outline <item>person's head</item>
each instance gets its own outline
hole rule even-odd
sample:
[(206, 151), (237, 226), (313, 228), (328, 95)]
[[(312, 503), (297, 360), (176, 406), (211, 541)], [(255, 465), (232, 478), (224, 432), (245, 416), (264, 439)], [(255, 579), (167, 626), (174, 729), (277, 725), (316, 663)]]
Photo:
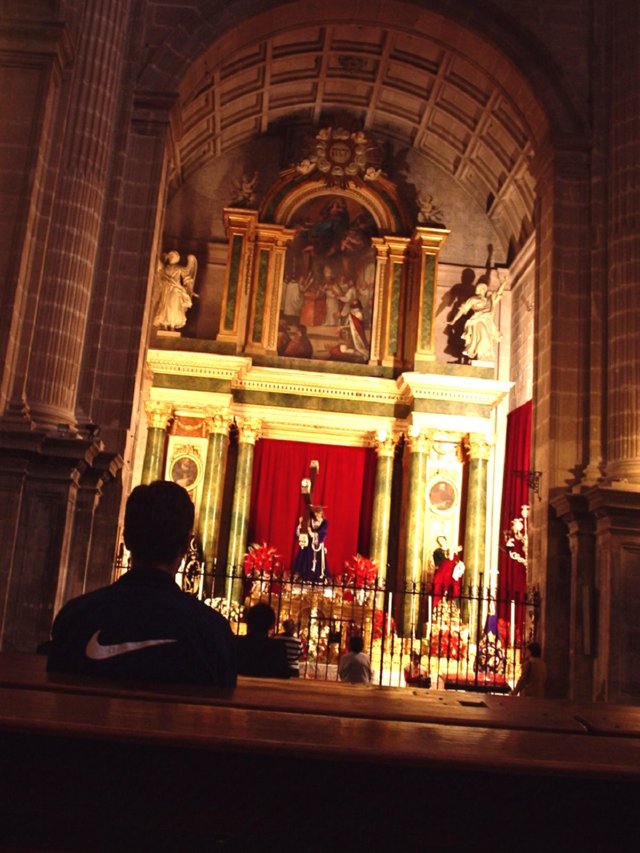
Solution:
[(314, 506), (311, 510), (313, 517), (317, 520), (322, 520), (324, 517), (324, 511), (322, 506)]
[(364, 642), (362, 637), (358, 635), (354, 635), (349, 638), (349, 651), (355, 654), (358, 654), (363, 651), (364, 646)]
[(248, 634), (267, 636), (276, 624), (276, 616), (272, 607), (265, 603), (257, 603), (249, 609), (245, 618)]
[(410, 654), (410, 661), (415, 664), (419, 664), (421, 657), (419, 653), (415, 651), (411, 651)]
[(476, 284), (475, 291), (476, 295), (483, 297), (486, 296), (488, 289), (488, 285), (484, 282), (481, 281)]
[(158, 480), (146, 485), (140, 485), (133, 489), (126, 503), (124, 526), (124, 544), (131, 553), (133, 566), (151, 566), (175, 572), (188, 547), (194, 523), (194, 506), (187, 491), (176, 483)]
[(538, 658), (541, 657), (541, 645), (537, 642), (532, 642), (528, 644), (527, 648), (530, 655), (532, 657)]
[(289, 618), (283, 621), (282, 626), (283, 630), (285, 634), (292, 635), (294, 631), (295, 627), (295, 623), (293, 619)]
[(180, 260), (180, 256), (178, 252), (172, 249), (166, 256), (166, 260), (168, 264), (177, 264)]

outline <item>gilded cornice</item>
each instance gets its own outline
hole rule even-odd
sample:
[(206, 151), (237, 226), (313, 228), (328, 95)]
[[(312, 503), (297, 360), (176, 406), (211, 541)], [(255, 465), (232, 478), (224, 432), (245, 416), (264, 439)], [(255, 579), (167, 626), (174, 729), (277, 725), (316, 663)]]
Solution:
[(460, 406), (469, 405), (482, 406), (495, 408), (508, 394), (515, 383), (461, 376), (444, 375), (432, 373), (405, 373), (397, 379), (398, 389), (403, 397), (415, 400), (436, 400), (454, 403)]
[(232, 380), (232, 389), (277, 395), (281, 394), (332, 399), (355, 401), (365, 404), (380, 404), (394, 406), (402, 399), (393, 380), (370, 377), (355, 376), (344, 374), (336, 374), (268, 368), (253, 368)]
[(172, 375), (219, 379), (229, 381), (251, 367), (251, 360), (248, 358), (216, 354), (149, 349), (146, 363), (153, 374), (167, 374)]

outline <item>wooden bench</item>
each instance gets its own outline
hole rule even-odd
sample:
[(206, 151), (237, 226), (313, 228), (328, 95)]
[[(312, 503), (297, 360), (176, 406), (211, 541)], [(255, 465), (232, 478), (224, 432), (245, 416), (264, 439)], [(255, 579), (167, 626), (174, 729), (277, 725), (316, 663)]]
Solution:
[[(469, 841), (463, 815), (475, 826), (499, 827), (505, 837), (519, 834), (528, 797), (535, 804), (536, 822), (554, 817), (560, 805), (570, 819), (557, 838), (596, 842), (601, 831), (595, 811), (583, 808), (586, 799), (618, 815), (635, 804), (640, 781), (640, 750), (636, 709), (606, 709), (619, 726), (614, 736), (602, 722), (603, 708), (547, 701), (292, 681), (242, 679), (234, 691), (118, 684), (47, 676), (43, 658), (0, 654), (0, 839), (6, 847), (26, 837), (35, 848), (45, 837), (71, 849), (126, 845), (173, 849), (271, 849), (284, 841), (303, 849), (383, 849), (421, 849), (438, 839), (458, 851)], [(421, 826), (411, 825), (416, 808)]]

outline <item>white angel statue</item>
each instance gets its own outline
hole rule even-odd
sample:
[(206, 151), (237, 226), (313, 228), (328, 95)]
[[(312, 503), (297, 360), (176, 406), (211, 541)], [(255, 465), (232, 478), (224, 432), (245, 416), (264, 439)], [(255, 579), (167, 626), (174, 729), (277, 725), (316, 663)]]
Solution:
[(181, 257), (177, 251), (171, 250), (158, 263), (156, 270), (156, 301), (155, 310), (152, 322), (155, 327), (162, 330), (176, 330), (185, 327), (187, 311), (191, 308), (193, 303), (195, 279), (197, 272), (197, 258), (193, 255), (187, 255), (187, 261), (185, 265), (180, 264)]

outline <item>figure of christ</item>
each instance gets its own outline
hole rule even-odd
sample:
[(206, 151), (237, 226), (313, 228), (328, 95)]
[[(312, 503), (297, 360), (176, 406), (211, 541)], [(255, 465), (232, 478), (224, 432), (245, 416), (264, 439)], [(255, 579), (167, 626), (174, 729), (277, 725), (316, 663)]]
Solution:
[(326, 547), (325, 543), (328, 527), (328, 521), (324, 516), (323, 507), (314, 505), (311, 509), (309, 524), (305, 527), (301, 516), (296, 529), (296, 536), (298, 540), (298, 550), (293, 563), (293, 576), (305, 581), (318, 582), (330, 576), (326, 558)]
[(460, 558), (461, 546), (454, 550), (448, 548), (447, 538), (441, 535), (436, 538), (437, 547), (433, 553), (433, 561), (436, 568), (433, 581), (433, 608), (437, 607), (442, 598), (451, 599), (460, 597), (461, 591), (461, 581), (464, 571), (464, 564)]

